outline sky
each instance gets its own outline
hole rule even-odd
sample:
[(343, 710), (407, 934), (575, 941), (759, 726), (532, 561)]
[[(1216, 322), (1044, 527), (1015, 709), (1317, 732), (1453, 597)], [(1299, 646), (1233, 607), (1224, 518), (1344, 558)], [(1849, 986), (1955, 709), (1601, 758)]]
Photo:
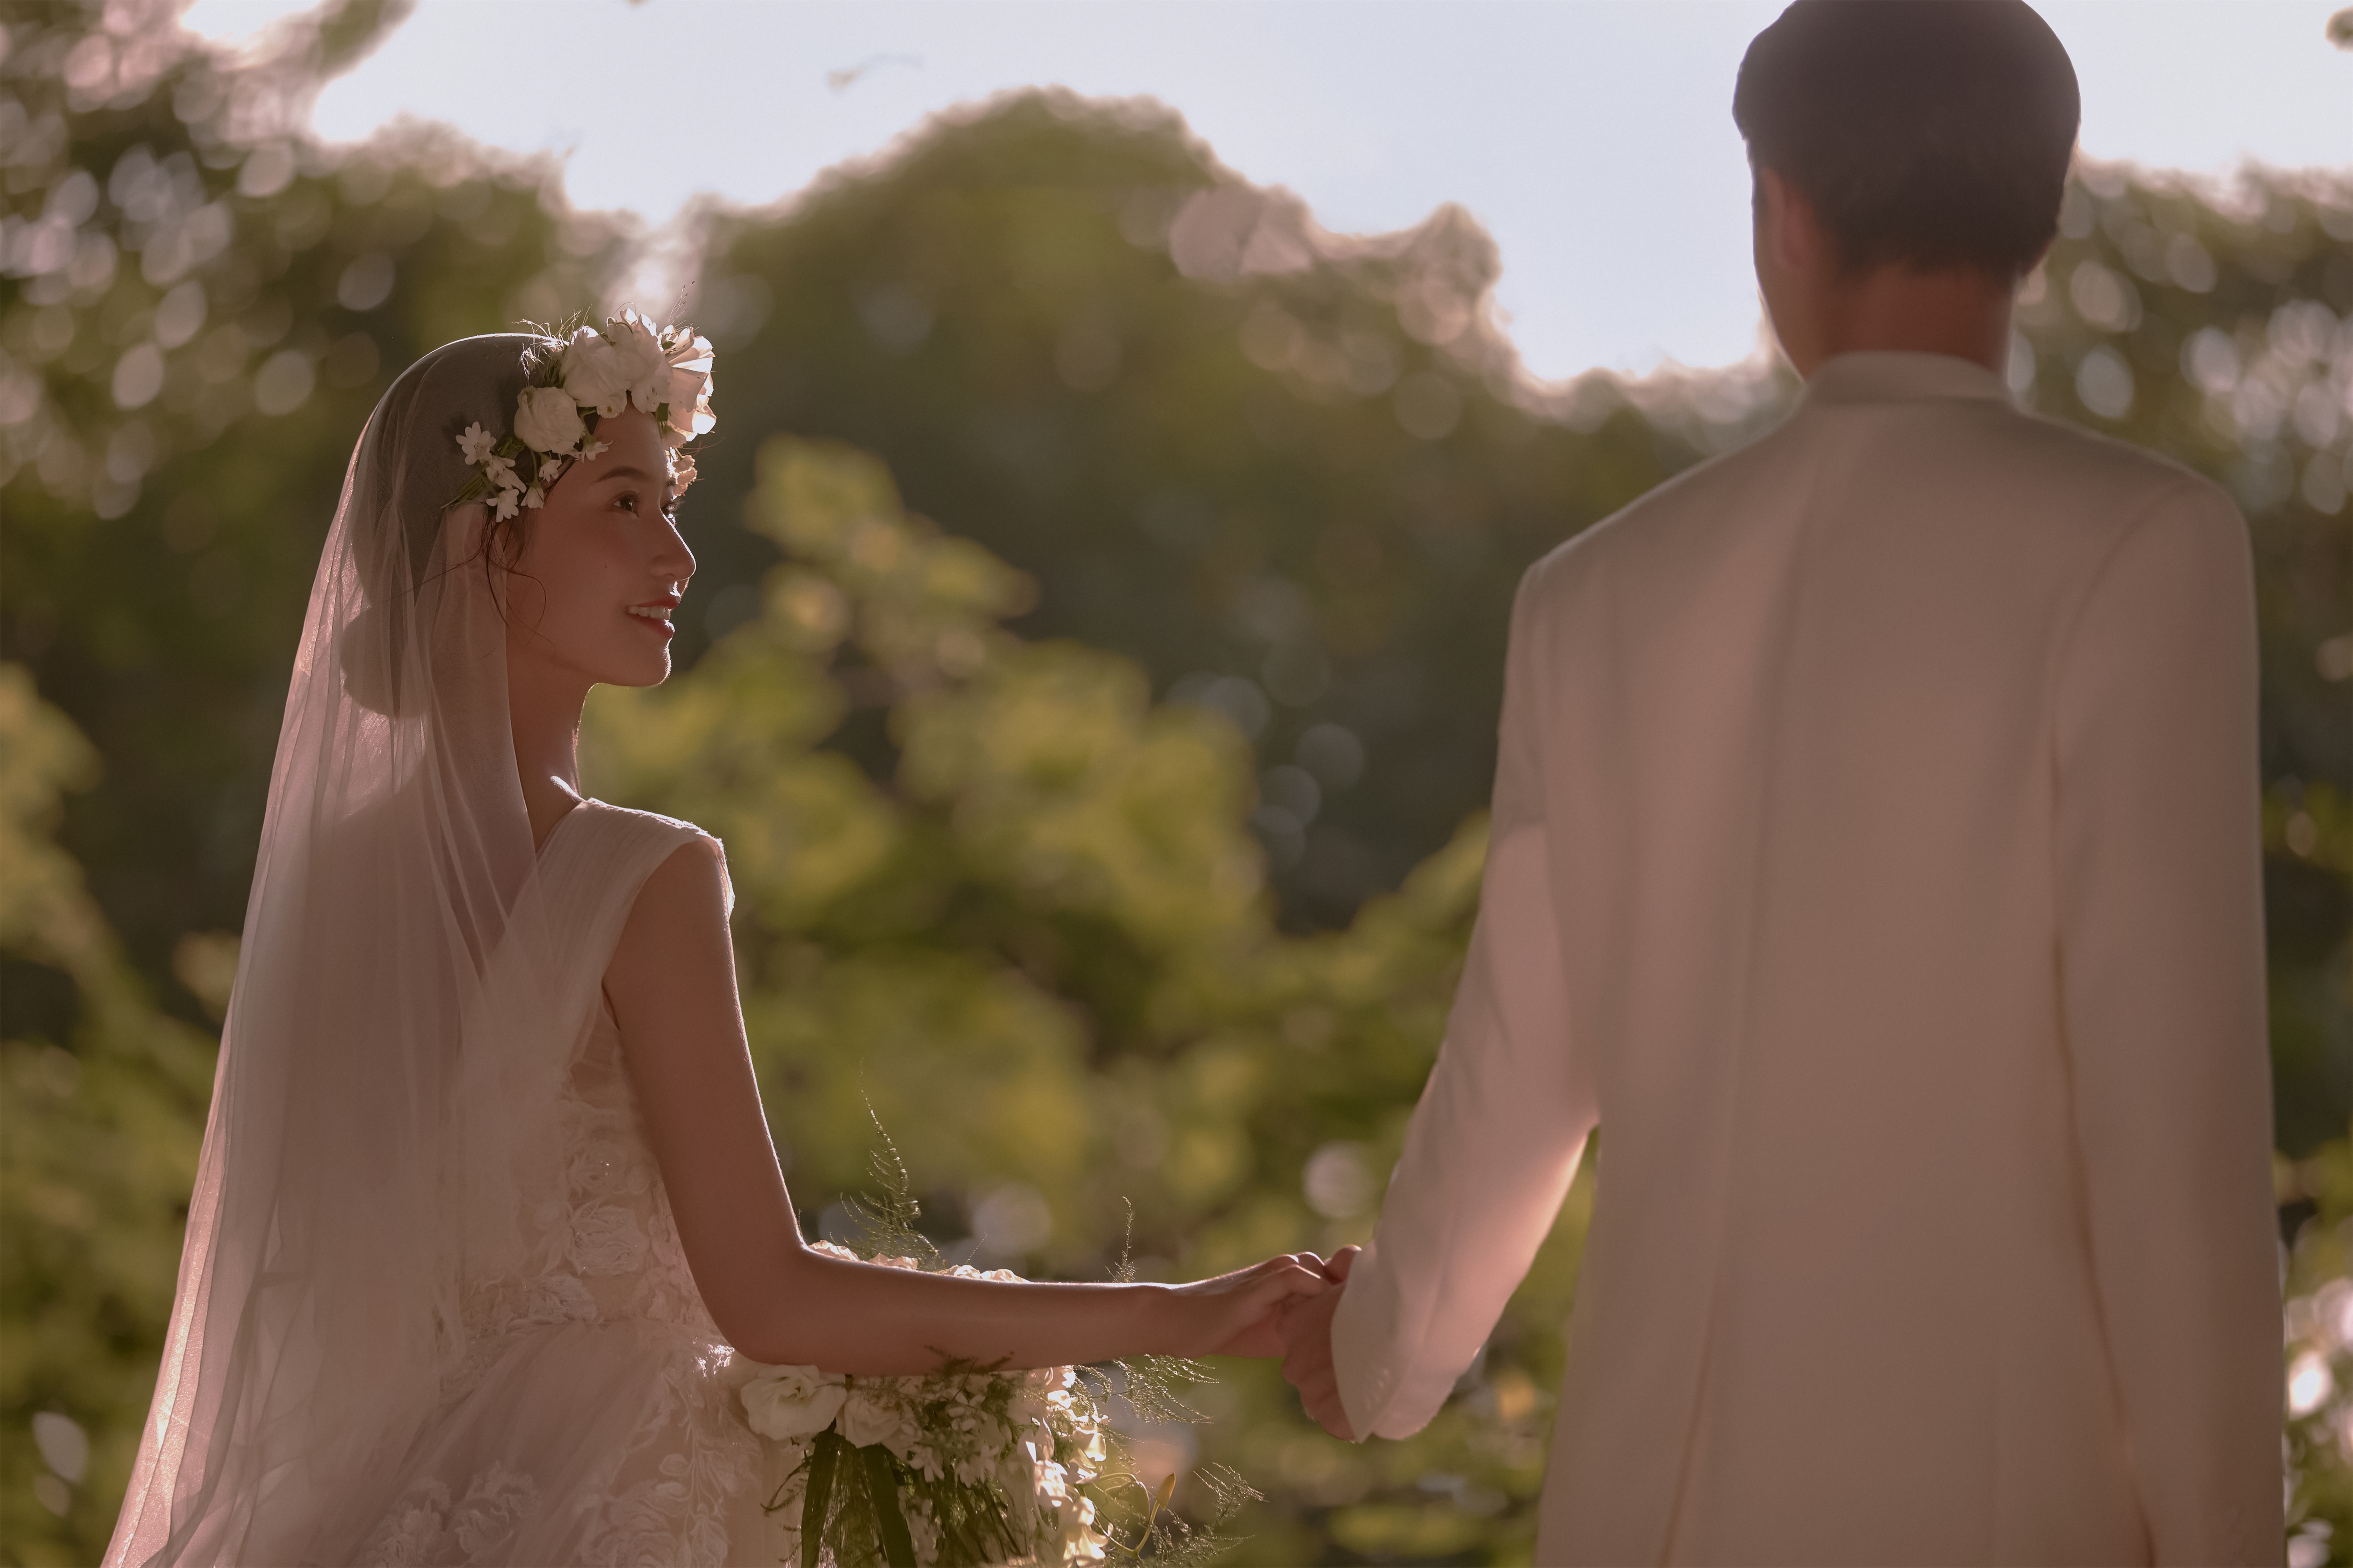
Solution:
[[(314, 129), (330, 141), (361, 140), (400, 114), (449, 122), (485, 144), (565, 157), (566, 191), (576, 206), (631, 209), (659, 228), (698, 192), (755, 206), (788, 198), (829, 166), (877, 157), (937, 111), (1026, 86), (1057, 84), (1093, 97), (1152, 96), (1176, 108), (1224, 163), (1255, 183), (1294, 190), (1329, 230), (1364, 234), (1409, 227), (1448, 201), (1462, 205), (1496, 237), (1502, 257), (1499, 310), (1532, 375), (1560, 380), (1598, 366), (1628, 374), (1742, 363), (1760, 349), (1760, 313), (1749, 263), (1747, 170), (1728, 104), (1746, 42), (1779, 11), (1778, 0), (423, 0), (382, 47), (321, 94)], [(2353, 167), (2353, 55), (2326, 41), (2330, 4), (2304, 0), (2051, 0), (2038, 6), (2071, 53), (2083, 88), (2084, 153), (2221, 179), (2249, 158), (2279, 166)], [(225, 43), (248, 39), (303, 0), (195, 0), (185, 24)]]

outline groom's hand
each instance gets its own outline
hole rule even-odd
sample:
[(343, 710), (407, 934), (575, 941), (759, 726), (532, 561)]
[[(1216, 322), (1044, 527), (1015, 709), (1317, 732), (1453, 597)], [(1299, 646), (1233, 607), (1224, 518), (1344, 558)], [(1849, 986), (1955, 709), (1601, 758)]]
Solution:
[[(1352, 1441), (1356, 1438), (1340, 1397), (1331, 1349), (1331, 1322), (1342, 1292), (1336, 1289), (1286, 1302), (1281, 1317), (1284, 1346), (1282, 1373), (1298, 1392), (1307, 1413), (1334, 1436)], [(1323, 1270), (1335, 1283), (1345, 1283), (1359, 1248), (1350, 1246), (1337, 1251)]]

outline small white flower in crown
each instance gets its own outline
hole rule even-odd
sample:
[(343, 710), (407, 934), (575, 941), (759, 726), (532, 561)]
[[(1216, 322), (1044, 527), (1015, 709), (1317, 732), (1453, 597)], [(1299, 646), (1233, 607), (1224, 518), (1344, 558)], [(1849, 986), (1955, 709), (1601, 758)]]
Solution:
[(582, 323), (565, 338), (561, 331), (548, 334), (564, 345), (539, 360), (514, 411), (511, 432), (501, 437), (473, 422), (456, 440), (473, 476), (449, 505), (486, 500), (500, 521), (543, 505), (548, 492), (569, 463), (601, 456), (607, 444), (594, 438), (595, 420), (620, 414), (631, 405), (654, 416), (670, 459), (673, 488), (681, 493), (697, 478), (695, 462), (681, 447), (715, 426), (710, 398), (714, 353), (710, 342), (685, 327), (657, 326), (632, 310), (597, 328)]

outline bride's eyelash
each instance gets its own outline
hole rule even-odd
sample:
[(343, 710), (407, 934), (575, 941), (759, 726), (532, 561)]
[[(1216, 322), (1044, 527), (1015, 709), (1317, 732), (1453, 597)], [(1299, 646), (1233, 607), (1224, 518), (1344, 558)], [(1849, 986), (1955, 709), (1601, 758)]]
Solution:
[[(627, 503), (629, 510), (634, 514), (639, 510), (643, 499), (639, 492), (630, 490), (622, 492), (614, 497), (615, 504)], [(671, 497), (657, 509), (664, 519), (675, 522), (679, 515), (676, 499)]]

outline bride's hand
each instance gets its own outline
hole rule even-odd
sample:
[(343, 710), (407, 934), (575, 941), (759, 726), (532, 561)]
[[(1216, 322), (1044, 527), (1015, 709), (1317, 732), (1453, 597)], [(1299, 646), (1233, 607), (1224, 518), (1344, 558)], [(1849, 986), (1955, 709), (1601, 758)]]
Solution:
[(1285, 1305), (1335, 1288), (1316, 1254), (1281, 1255), (1243, 1269), (1201, 1280), (1167, 1288), (1175, 1299), (1176, 1331), (1169, 1352), (1176, 1354), (1271, 1357), (1283, 1353), (1280, 1311)]

